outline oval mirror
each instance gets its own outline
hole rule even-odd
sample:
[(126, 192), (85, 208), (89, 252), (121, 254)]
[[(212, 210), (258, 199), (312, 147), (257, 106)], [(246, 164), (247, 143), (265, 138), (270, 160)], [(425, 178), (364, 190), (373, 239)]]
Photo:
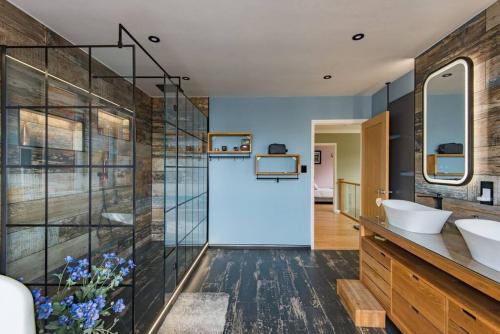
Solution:
[(459, 58), (430, 74), (424, 82), (423, 101), (423, 172), (426, 182), (453, 185), (462, 185), (469, 181), (472, 174), (472, 80), (472, 65), (470, 60), (465, 58)]

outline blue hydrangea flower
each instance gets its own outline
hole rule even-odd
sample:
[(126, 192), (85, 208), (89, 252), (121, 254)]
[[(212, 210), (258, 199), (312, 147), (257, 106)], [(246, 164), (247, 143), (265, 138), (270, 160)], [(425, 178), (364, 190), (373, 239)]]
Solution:
[(84, 268), (89, 266), (89, 262), (88, 259), (85, 258), (78, 261), (78, 266), (83, 268), (81, 269), (85, 269)]
[(41, 290), (39, 289), (32, 289), (31, 291), (34, 299), (36, 303), (40, 301), (41, 295)]
[(95, 303), (91, 301), (90, 301), (83, 305), (84, 315), (84, 328), (86, 329), (93, 328), (99, 318), (99, 311), (97, 303)]
[(72, 324), (73, 320), (67, 316), (65, 315), (61, 315), (58, 319), (58, 323), (63, 326), (67, 326)]
[(106, 301), (104, 297), (105, 296), (99, 295), (94, 300), (94, 301), (97, 305), (98, 309), (100, 310), (104, 309), (105, 305), (106, 305)]
[(103, 254), (104, 259), (107, 260), (111, 260), (116, 258), (116, 254), (114, 253), (107, 253)]
[(65, 297), (61, 303), (63, 303), (65, 305), (70, 306), (72, 305), (74, 300), (74, 296), (72, 295)]
[(119, 270), (121, 271), (119, 272), (121, 276), (125, 277), (126, 276), (129, 274), (129, 269), (127, 267), (123, 267)]
[(110, 269), (114, 267), (114, 263), (110, 261), (105, 261), (104, 266), (106, 269)]
[(83, 304), (79, 303), (71, 305), (71, 309), (70, 312), (73, 317), (78, 320), (82, 319), (84, 316)]
[(66, 256), (64, 259), (65, 262), (69, 264), (70, 263), (74, 262), (75, 259), (71, 256)]
[(124, 309), (125, 307), (123, 299), (122, 300), (121, 298), (117, 300), (112, 307), (114, 313), (116, 314), (121, 313)]
[(39, 320), (45, 320), (49, 318), (49, 317), (52, 313), (53, 312), (52, 303), (49, 298), (47, 301), (43, 303), (38, 305), (36, 312)]
[(128, 265), (129, 269), (132, 269), (136, 266), (132, 260), (128, 260)]

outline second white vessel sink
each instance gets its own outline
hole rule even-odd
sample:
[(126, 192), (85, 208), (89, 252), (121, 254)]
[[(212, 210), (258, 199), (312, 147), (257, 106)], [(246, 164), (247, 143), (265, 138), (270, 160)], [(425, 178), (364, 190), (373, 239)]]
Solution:
[(389, 224), (407, 231), (411, 232), (427, 234), (437, 234), (441, 232), (443, 226), (452, 213), (451, 211), (439, 210), (416, 203), (403, 200), (384, 200), (382, 204), (384, 208)]
[(464, 238), (473, 258), (477, 261), (495, 270), (500, 271), (500, 222), (478, 219), (461, 219), (454, 222)]

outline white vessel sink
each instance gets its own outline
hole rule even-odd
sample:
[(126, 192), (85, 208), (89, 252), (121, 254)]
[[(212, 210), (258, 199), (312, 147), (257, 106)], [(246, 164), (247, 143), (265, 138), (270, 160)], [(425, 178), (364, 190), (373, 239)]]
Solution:
[(402, 200), (384, 200), (382, 204), (384, 208), (389, 224), (407, 231), (411, 232), (427, 234), (437, 234), (441, 232), (443, 226), (451, 214), (453, 212), (449, 211), (439, 210), (416, 203)]
[(454, 222), (464, 238), (473, 258), (477, 261), (495, 270), (500, 271), (500, 222), (478, 219), (461, 219)]
[(102, 217), (103, 217), (111, 221), (112, 221), (128, 225), (132, 225), (133, 223), (133, 218), (132, 214), (120, 213), (102, 213)]

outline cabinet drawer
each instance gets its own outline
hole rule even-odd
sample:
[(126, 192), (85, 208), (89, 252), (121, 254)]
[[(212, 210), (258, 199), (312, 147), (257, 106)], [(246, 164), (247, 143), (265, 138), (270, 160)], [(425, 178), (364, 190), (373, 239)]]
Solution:
[(385, 267), (379, 262), (366, 252), (362, 251), (362, 261), (364, 262), (372, 268), (382, 279), (388, 283), (391, 281), (391, 276), (390, 271), (389, 269)]
[[(383, 291), (381, 289), (370, 277), (369, 275), (366, 275), (367, 272), (365, 267), (364, 271), (365, 275), (363, 276), (362, 281), (363, 283), (368, 289), (375, 297), (386, 311), (386, 312), (390, 313), (390, 295), (388, 295)], [(362, 265), (366, 266), (366, 263)]]
[[(498, 334), (500, 330), (495, 330), (480, 319), (478, 319), (474, 313), (461, 307), (453, 302), (449, 300), (448, 303), (448, 332), (452, 334), (454, 329), (456, 333), (466, 333), (473, 334), (477, 333), (482, 334)], [(462, 332), (458, 331), (461, 330)]]
[(396, 292), (393, 292), (392, 299), (392, 314), (402, 325), (404, 334), (407, 332), (415, 334), (441, 334), (442, 332), (435, 327), (425, 316), (423, 316), (419, 309), (409, 303), (402, 297)]
[(368, 264), (364, 261), (363, 262), (363, 275), (364, 275), (372, 281), (386, 296), (390, 296), (391, 290), (390, 283), (386, 281)]
[(375, 259), (383, 266), (388, 269), (390, 269), (390, 265), (391, 261), (390, 257), (376, 245), (376, 244), (369, 240), (363, 237), (362, 242), (362, 249), (371, 256)]
[[(412, 305), (419, 311), (422, 316), (426, 318), (438, 329), (443, 332), (445, 331), (445, 296), (437, 290), (425, 282), (417, 275), (395, 261), (392, 267), (392, 286), (393, 290), (401, 295)], [(393, 311), (395, 308), (393, 303), (393, 305)]]

